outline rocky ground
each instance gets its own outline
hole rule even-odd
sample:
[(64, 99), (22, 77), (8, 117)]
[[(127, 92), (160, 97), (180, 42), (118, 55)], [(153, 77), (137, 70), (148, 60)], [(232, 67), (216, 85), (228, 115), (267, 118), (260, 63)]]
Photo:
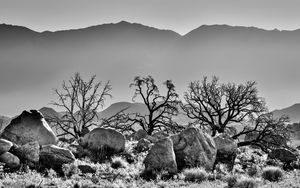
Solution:
[(95, 128), (77, 141), (68, 142), (59, 140), (55, 135), (39, 111), (24, 112), (16, 118), (4, 129), (0, 139), (0, 187), (7, 187), (118, 187), (203, 187), (207, 188), (214, 187), (242, 188), (267, 187), (300, 187), (300, 159), (297, 151), (282, 148), (273, 150), (269, 155), (260, 150), (247, 147), (238, 148), (235, 142), (227, 134), (221, 134), (213, 138), (195, 127), (188, 128), (177, 134), (168, 136), (160, 132), (149, 137), (144, 131), (139, 131), (125, 139), (125, 136), (112, 129)]

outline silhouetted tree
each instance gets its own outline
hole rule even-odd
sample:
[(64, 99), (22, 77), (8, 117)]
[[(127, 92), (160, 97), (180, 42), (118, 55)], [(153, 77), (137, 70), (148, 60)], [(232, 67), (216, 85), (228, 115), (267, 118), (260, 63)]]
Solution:
[(182, 106), (182, 108), (188, 117), (198, 122), (203, 125), (208, 126), (212, 131), (212, 137), (218, 132), (223, 133), (227, 127), (228, 124), (233, 123), (240, 123), (246, 120), (251, 119), (266, 111), (264, 100), (257, 95), (256, 82), (252, 81), (249, 81), (244, 84), (226, 83), (228, 84), (219, 83), (218, 78), (214, 76), (210, 82), (205, 76), (202, 82), (196, 81), (190, 83), (188, 91), (185, 93), (184, 98), (186, 103)]
[(135, 115), (128, 118), (134, 123), (126, 124), (130, 126), (134, 124), (137, 124), (150, 135), (154, 132), (157, 131), (175, 132), (182, 128), (182, 127), (172, 120), (172, 117), (177, 115), (178, 111), (179, 103), (178, 95), (175, 90), (175, 87), (171, 80), (167, 80), (164, 84), (167, 90), (165, 95), (160, 94), (159, 90), (152, 77), (148, 76), (143, 78), (139, 76), (135, 77), (133, 83), (129, 86), (135, 88), (134, 96), (133, 97), (133, 102), (138, 97), (142, 99), (143, 103), (146, 105), (148, 113), (146, 115), (138, 113), (134, 114)]
[(287, 116), (282, 116), (279, 118), (274, 118), (272, 113), (267, 113), (261, 115), (253, 121), (252, 126), (245, 126), (242, 131), (232, 137), (234, 139), (236, 139), (243, 135), (245, 135), (244, 141), (239, 142), (238, 147), (250, 145), (256, 146), (262, 149), (263, 151), (268, 152), (274, 148), (287, 147), (287, 143), (290, 139), (290, 135), (291, 131), (288, 125), (289, 119)]
[(62, 131), (62, 134), (57, 136), (70, 135), (76, 138), (82, 137), (87, 132), (88, 128), (94, 125), (98, 125), (96, 123), (99, 118), (97, 114), (98, 108), (102, 108), (104, 106), (104, 102), (107, 97), (111, 97), (110, 90), (111, 92), (111, 86), (109, 82), (105, 83), (102, 89), (100, 89), (101, 85), (101, 82), (95, 82), (96, 77), (95, 75), (91, 77), (87, 82), (83, 80), (79, 73), (75, 73), (74, 77), (67, 81), (68, 82), (63, 81), (62, 90), (54, 89), (55, 93), (58, 97), (58, 101), (51, 103), (54, 105), (65, 111), (64, 115), (61, 117), (54, 117), (49, 121)]
[[(255, 81), (249, 81), (244, 84), (226, 83), (219, 83), (218, 78), (214, 76), (210, 82), (209, 82), (205, 76), (202, 82), (197, 81), (190, 83), (188, 92), (185, 93), (184, 98), (186, 103), (181, 105), (187, 116), (204, 126), (203, 128), (210, 128), (213, 137), (217, 133), (222, 133), (226, 131), (233, 133), (232, 138), (238, 140), (238, 147), (242, 146), (251, 145), (259, 147), (264, 151), (268, 151), (273, 148), (280, 147), (285, 147), (290, 138), (290, 129), (286, 126), (289, 119), (286, 115), (279, 118), (274, 118), (272, 113), (269, 113), (262, 98), (258, 97), (258, 93)], [(231, 123), (238, 124), (244, 128), (240, 131), (231, 131), (232, 127), (228, 125), (233, 124)], [(241, 136), (245, 136), (245, 141), (240, 141)]]

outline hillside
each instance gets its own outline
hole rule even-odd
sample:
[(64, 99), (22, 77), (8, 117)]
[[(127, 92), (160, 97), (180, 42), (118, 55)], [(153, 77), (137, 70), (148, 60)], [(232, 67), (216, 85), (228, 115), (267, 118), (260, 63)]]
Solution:
[(279, 117), (283, 115), (288, 115), (290, 118), (291, 123), (299, 123), (300, 121), (300, 103), (296, 103), (298, 104), (295, 104), (291, 106), (278, 110), (274, 110), (273, 113), (275, 117)]
[[(85, 28), (52, 32), (35, 32), (25, 27), (0, 24), (0, 63), (1, 67), (0, 74), (0, 80), (10, 80), (9, 84), (5, 82), (0, 83), (1, 90), (14, 93), (6, 98), (0, 101), (5, 106), (11, 106), (11, 112), (21, 102), (25, 105), (35, 104), (39, 107), (52, 100), (51, 88), (58, 88), (63, 80), (69, 79), (74, 73), (79, 71), (85, 77), (96, 74), (98, 79), (104, 81), (110, 80), (113, 86), (113, 94), (115, 101), (129, 101), (132, 96), (132, 90), (128, 87), (136, 75), (145, 76), (149, 74), (155, 77), (157, 83), (161, 84), (167, 79), (172, 79), (179, 94), (182, 95), (190, 81), (201, 79), (205, 75), (218, 75), (223, 81), (243, 82), (249, 80), (257, 80), (259, 89), (266, 98), (268, 103), (276, 102), (278, 98), (288, 95), (288, 91), (295, 90), (296, 80), (300, 79), (296, 66), (300, 60), (298, 53), (300, 46), (300, 30), (289, 31), (265, 30), (253, 27), (245, 27), (222, 25), (204, 25), (199, 27), (183, 36), (169, 30), (163, 30), (135, 23), (123, 22), (99, 25)], [(25, 101), (17, 98), (20, 88), (27, 97)], [(0, 111), (8, 110), (0, 107)]]

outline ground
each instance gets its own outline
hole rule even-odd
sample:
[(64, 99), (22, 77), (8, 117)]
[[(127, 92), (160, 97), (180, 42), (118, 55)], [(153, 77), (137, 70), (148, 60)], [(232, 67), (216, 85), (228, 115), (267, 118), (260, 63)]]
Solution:
[[(204, 171), (205, 170), (197, 168), (189, 173), (195, 175), (195, 179), (186, 177), (191, 175), (184, 171), (174, 176), (170, 179), (166, 179), (163, 175), (159, 174), (156, 179), (148, 181), (143, 179), (141, 176), (144, 168), (143, 161), (147, 153), (146, 152), (138, 154), (132, 152), (134, 143), (127, 143), (126, 151), (133, 154), (135, 161), (134, 163), (130, 164), (118, 156), (114, 157), (112, 161), (107, 161), (103, 163), (92, 163), (89, 158), (77, 159), (74, 163), (65, 165), (62, 167), (64, 173), (63, 175), (59, 175), (52, 169), (42, 172), (38, 172), (25, 166), (15, 172), (10, 172), (0, 171), (0, 187), (30, 188), (37, 187), (49, 187), (53, 188), (57, 187), (61, 188), (90, 187), (124, 188), (128, 187), (159, 188), (175, 188), (179, 187), (200, 188), (222, 188), (229, 187), (229, 177), (236, 176), (238, 181), (244, 178), (255, 183), (248, 188), (256, 187), (269, 188), (267, 187), (278, 188), (293, 188), (300, 187), (300, 170), (295, 170), (285, 171), (278, 167), (279, 170), (283, 172), (283, 177), (277, 182), (270, 182), (261, 177), (264, 166), (265, 157), (263, 156), (260, 158), (253, 154), (252, 149), (244, 149), (240, 151), (238, 158), (237, 163), (253, 160), (253, 155), (255, 159), (253, 163), (254, 165), (258, 166), (258, 170), (250, 174), (248, 169), (242, 169), (240, 165), (235, 165), (234, 172), (232, 173), (222, 169), (222, 165), (218, 170), (213, 173)], [(78, 169), (78, 165), (88, 165), (97, 171), (94, 173), (84, 173)], [(231, 187), (246, 187), (243, 185), (237, 185)]]

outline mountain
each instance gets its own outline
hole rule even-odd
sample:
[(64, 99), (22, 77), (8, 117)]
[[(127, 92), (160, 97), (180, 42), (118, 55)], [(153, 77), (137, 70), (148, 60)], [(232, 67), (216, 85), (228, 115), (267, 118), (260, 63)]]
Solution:
[(300, 103), (296, 103), (298, 104), (295, 104), (286, 108), (285, 108), (278, 110), (274, 110), (273, 113), (275, 117), (279, 117), (283, 115), (288, 115), (290, 118), (291, 123), (299, 123), (300, 121)]
[[(159, 86), (167, 79), (172, 79), (180, 96), (187, 90), (187, 86), (190, 81), (202, 79), (204, 75), (210, 76), (215, 75), (219, 76), (222, 81), (241, 82), (249, 80), (254, 80), (258, 82), (259, 91), (267, 98), (267, 103), (275, 103), (283, 96), (289, 96), (288, 100), (296, 100), (296, 96), (290, 95), (289, 91), (295, 93), (300, 91), (295, 87), (300, 79), (299, 69), (300, 30), (289, 31), (265, 30), (253, 27), (246, 27), (222, 25), (204, 25), (197, 28), (183, 36), (173, 31), (154, 28), (139, 24), (122, 21), (118, 23), (104, 24), (85, 28), (52, 32), (36, 32), (24, 27), (0, 24), (0, 80), (9, 80), (9, 82), (0, 82), (1, 92), (8, 93), (6, 98), (0, 98), (0, 111), (6, 111), (5, 106), (11, 106), (11, 111), (21, 104), (29, 106), (33, 104), (40, 106), (52, 100), (51, 88), (59, 88), (63, 80), (67, 80), (76, 72), (80, 72), (84, 78), (96, 74), (98, 79), (103, 81), (110, 80), (113, 87), (112, 94), (117, 101), (129, 101), (134, 93), (129, 86), (135, 76), (139, 75), (143, 76), (152, 75)], [(27, 101), (22, 100), (19, 96), (20, 90)]]
[(0, 114), (0, 134), (6, 126), (10, 123), (11, 119), (11, 118), (5, 116), (1, 116)]
[(45, 119), (50, 118), (58, 117), (59, 119), (61, 116), (61, 114), (60, 113), (55, 111), (53, 108), (47, 107), (43, 107), (40, 109), (39, 110), (43, 115), (45, 118)]

